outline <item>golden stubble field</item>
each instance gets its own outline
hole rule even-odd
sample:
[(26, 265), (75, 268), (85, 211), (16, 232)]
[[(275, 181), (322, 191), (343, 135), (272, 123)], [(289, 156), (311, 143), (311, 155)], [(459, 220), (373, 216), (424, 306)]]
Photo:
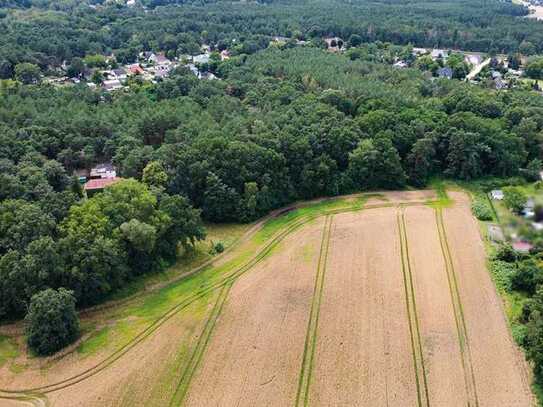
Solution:
[(435, 197), (432, 191), (387, 192), (365, 200), (363, 208), (338, 207), (290, 224), (285, 231), (277, 231), (274, 245), (258, 247), (253, 254), (260, 261), (249, 263), (243, 274), (235, 275), (169, 319), (162, 326), (115, 361), (81, 380), (69, 380), (107, 355), (98, 354), (80, 364), (74, 355), (45, 372), (32, 371), (0, 377), (1, 387), (27, 389), (65, 380), (68, 385), (53, 387), (46, 395), (22, 393), (25, 400), (0, 405), (101, 406), (394, 406), (508, 406), (532, 406), (534, 402), (524, 359), (512, 340), (502, 307), (486, 268), (485, 252), (476, 220), (471, 215), (469, 198), (461, 192), (450, 192), (452, 205), (427, 205)]

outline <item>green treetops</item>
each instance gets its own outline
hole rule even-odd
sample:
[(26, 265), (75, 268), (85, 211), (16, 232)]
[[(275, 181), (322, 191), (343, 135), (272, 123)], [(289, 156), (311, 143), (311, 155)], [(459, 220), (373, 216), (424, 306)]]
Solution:
[(28, 346), (34, 352), (38, 355), (49, 355), (54, 353), (76, 340), (79, 335), (79, 322), (75, 307), (75, 299), (72, 292), (60, 287), (59, 290), (47, 289), (33, 296), (30, 305), (28, 313), (26, 317), (27, 326), (26, 330)]

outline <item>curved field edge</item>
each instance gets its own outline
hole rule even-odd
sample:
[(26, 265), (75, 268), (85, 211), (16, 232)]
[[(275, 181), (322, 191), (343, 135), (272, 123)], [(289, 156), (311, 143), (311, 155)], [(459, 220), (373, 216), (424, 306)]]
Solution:
[[(274, 217), (265, 222), (255, 233), (247, 247), (243, 250), (233, 259), (218, 267), (209, 266), (198, 272), (147, 297), (139, 304), (133, 305), (122, 311), (120, 315), (129, 315), (146, 318), (150, 321), (149, 325), (108, 356), (95, 365), (75, 375), (54, 383), (38, 387), (23, 389), (0, 389), (0, 396), (14, 400), (30, 397), (35, 399), (35, 394), (45, 394), (62, 389), (82, 381), (98, 373), (113, 363), (135, 346), (144, 340), (170, 318), (196, 300), (232, 281), (250, 269), (264, 258), (269, 255), (274, 248), (284, 237), (313, 219), (323, 215), (389, 206), (394, 206), (394, 203), (387, 203), (371, 205), (364, 205), (366, 199), (372, 194), (360, 195), (324, 200), (301, 207), (293, 208), (286, 213), (278, 212), (279, 217)], [(429, 201), (414, 201), (409, 204), (423, 204)], [(257, 247), (262, 247), (255, 256), (251, 257)]]

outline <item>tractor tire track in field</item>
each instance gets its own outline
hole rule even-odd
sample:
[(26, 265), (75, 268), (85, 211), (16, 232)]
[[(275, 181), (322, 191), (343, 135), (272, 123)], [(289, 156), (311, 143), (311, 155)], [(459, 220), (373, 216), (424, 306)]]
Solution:
[(318, 263), (312, 302), (307, 329), (301, 368), (296, 399), (296, 407), (309, 405), (309, 392), (316, 348), (317, 334), (321, 301), (323, 293), (325, 275), (333, 217), (333, 215), (327, 215), (325, 221)]
[(198, 366), (213, 332), (216, 323), (220, 315), (234, 281), (235, 280), (231, 280), (222, 287), (214, 306), (208, 319), (198, 340), (190, 358), (184, 370), (175, 392), (170, 402), (170, 407), (181, 405), (187, 393), (192, 378)]
[[(322, 216), (328, 216), (340, 213), (395, 206), (393, 203), (383, 203), (326, 210), (320, 213), (307, 215), (295, 220), (280, 231), (252, 258), (245, 264), (217, 282), (202, 286), (199, 290), (178, 303), (152, 322), (148, 327), (143, 330), (130, 341), (93, 366), (75, 375), (60, 381), (46, 385), (32, 388), (12, 390), (0, 388), (0, 399), (25, 402), (29, 402), (37, 406), (49, 406), (46, 394), (61, 390), (79, 383), (99, 373), (111, 365), (152, 334), (171, 318), (194, 302), (213, 291), (231, 283), (259, 263), (287, 236), (311, 221)], [(406, 206), (424, 205), (432, 201), (414, 201), (402, 204)]]
[(461, 361), (464, 373), (468, 407), (478, 407), (479, 405), (475, 378), (470, 347), (464, 315), (463, 309), (460, 297), (457, 279), (453, 264), (452, 259), (443, 221), (443, 214), (441, 209), (436, 209), (435, 212), (437, 229), (444, 261), (454, 314), (462, 360)]
[(80, 382), (98, 373), (109, 366), (153, 333), (168, 320), (180, 311), (209, 293), (224, 286), (232, 282), (263, 260), (284, 238), (307, 223), (316, 218), (315, 216), (300, 219), (291, 224), (284, 230), (279, 233), (256, 255), (244, 265), (229, 275), (215, 283), (203, 287), (195, 293), (171, 308), (148, 327), (141, 332), (131, 341), (113, 353), (96, 365), (78, 374), (64, 380), (44, 386), (33, 388), (16, 390), (0, 389), (0, 393), (16, 395), (45, 394), (62, 389)]
[(400, 205), (397, 215), (398, 227), (400, 238), (401, 257), (402, 271), (404, 283), (406, 304), (411, 342), (417, 394), (418, 407), (429, 407), (430, 405), (426, 372), (422, 348), (422, 344), (418, 319), (414, 287), (411, 266), (409, 256), (408, 238), (407, 234), (403, 207)]

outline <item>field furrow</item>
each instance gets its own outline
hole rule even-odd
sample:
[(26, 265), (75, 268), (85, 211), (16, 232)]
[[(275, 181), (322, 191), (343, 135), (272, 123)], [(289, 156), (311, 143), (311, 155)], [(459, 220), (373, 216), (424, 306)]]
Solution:
[(430, 403), (429, 397), (428, 384), (422, 343), (420, 329), (419, 319), (417, 311), (417, 301), (415, 291), (414, 281), (410, 258), (408, 238), (407, 235), (404, 208), (400, 208), (397, 215), (398, 226), (398, 230), (400, 237), (402, 270), (404, 285), (406, 305), (408, 314), (409, 328), (411, 343), (417, 393), (417, 401), (419, 407), (429, 407)]
[(309, 395), (309, 406), (414, 406), (418, 404), (413, 360), (401, 265), (401, 247), (396, 217), (397, 209), (392, 206), (353, 213), (338, 214), (334, 218), (321, 304), (313, 372)]

